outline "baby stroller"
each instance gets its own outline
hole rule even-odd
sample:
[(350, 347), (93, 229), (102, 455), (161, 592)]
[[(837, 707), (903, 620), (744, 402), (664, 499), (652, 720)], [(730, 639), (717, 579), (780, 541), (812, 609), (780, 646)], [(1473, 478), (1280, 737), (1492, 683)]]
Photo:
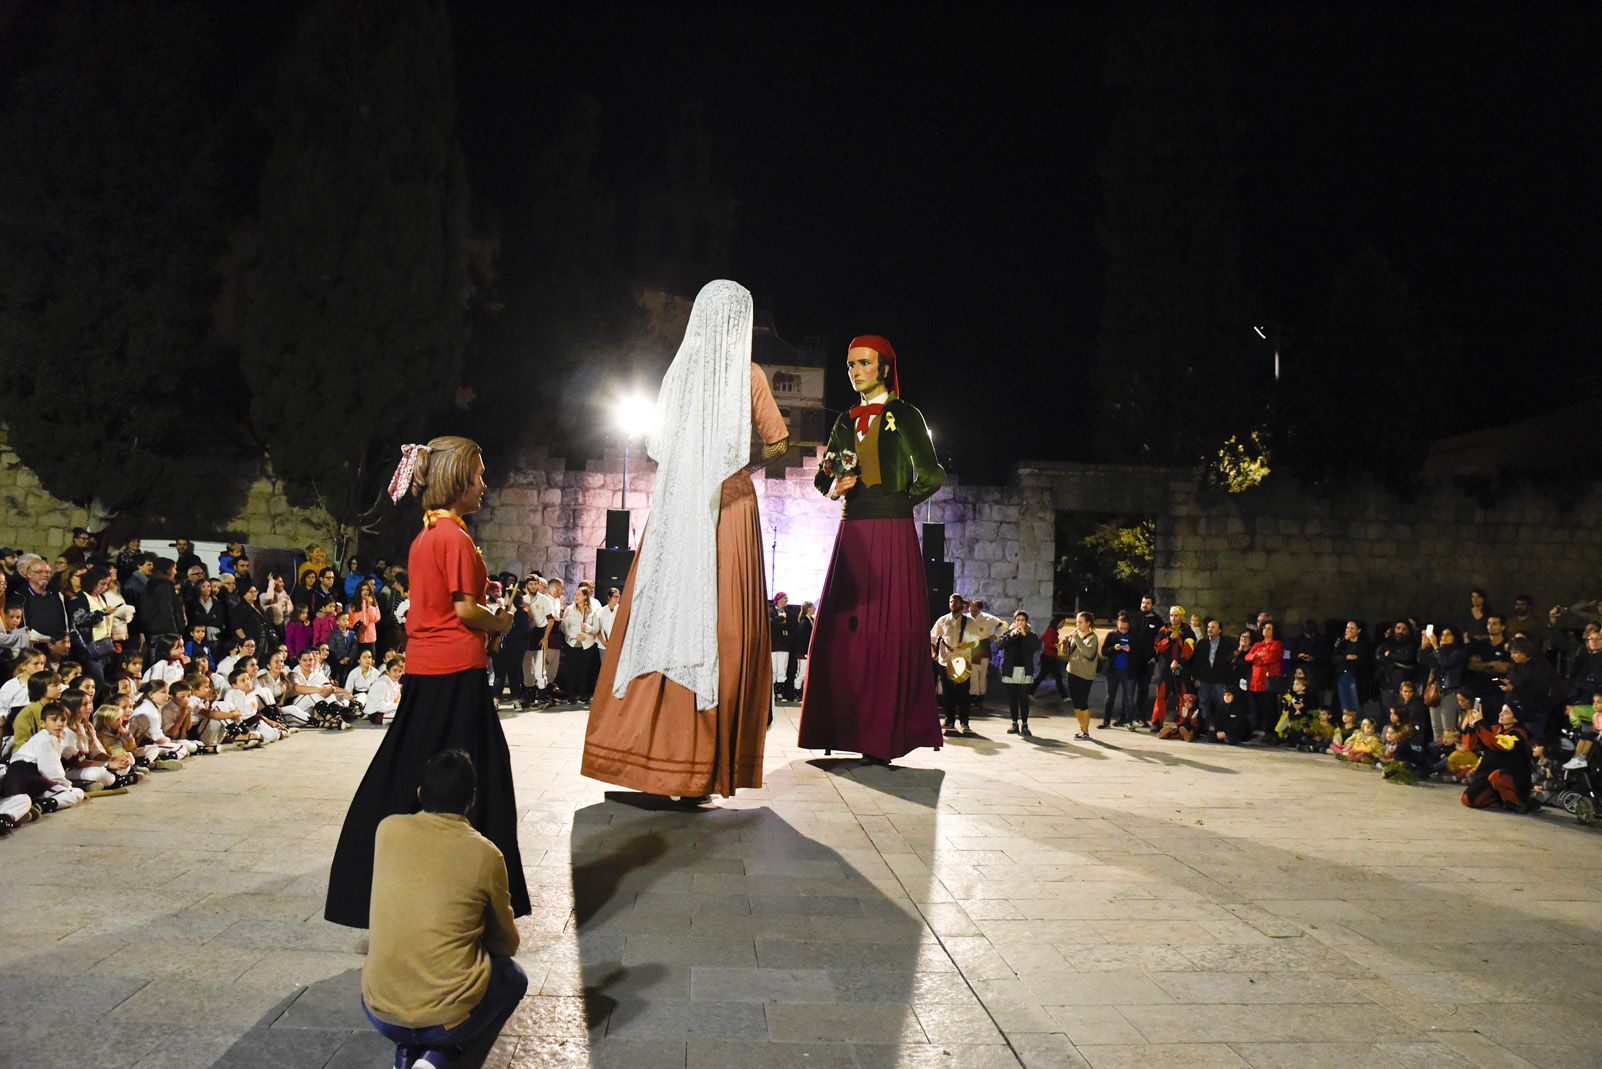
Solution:
[(1592, 825), (1602, 804), (1602, 754), (1602, 749), (1594, 746), (1583, 759), (1577, 757), (1556, 768), (1537, 789), (1544, 792), (1543, 802), (1563, 809), (1585, 825)]

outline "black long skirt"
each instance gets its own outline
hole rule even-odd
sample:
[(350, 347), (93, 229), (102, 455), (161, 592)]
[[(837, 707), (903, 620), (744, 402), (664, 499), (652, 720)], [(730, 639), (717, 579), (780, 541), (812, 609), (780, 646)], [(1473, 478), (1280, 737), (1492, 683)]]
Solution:
[(499, 848), (506, 862), (512, 910), (517, 917), (529, 914), (530, 904), (516, 835), (517, 815), (509, 750), (489, 692), (486, 669), (476, 669), (445, 675), (404, 676), (401, 702), (383, 740), (351, 802), (332, 863), (325, 912), (327, 921), (356, 928), (368, 928), (375, 837), (378, 824), (389, 815), (419, 811), (416, 794), (424, 766), (435, 754), (454, 747), (465, 750), (473, 760), (478, 779), (476, 799), (468, 815), (471, 825)]

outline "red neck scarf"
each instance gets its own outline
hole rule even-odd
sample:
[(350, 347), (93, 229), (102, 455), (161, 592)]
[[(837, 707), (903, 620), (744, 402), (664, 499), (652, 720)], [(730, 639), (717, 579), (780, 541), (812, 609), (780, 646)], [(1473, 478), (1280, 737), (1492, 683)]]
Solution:
[(860, 435), (866, 434), (870, 428), (872, 418), (882, 413), (885, 407), (883, 403), (858, 405), (849, 409), (849, 414), (855, 421), (855, 432)]

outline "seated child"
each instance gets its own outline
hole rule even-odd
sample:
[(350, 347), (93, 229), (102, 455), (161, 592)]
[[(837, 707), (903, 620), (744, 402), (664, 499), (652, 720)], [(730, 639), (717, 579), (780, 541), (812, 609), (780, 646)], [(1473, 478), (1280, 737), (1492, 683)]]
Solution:
[(13, 668), (12, 677), (0, 689), (0, 722), (6, 721), (29, 702), (27, 682), (32, 675), (44, 667), (45, 659), (43, 654), (35, 650), (30, 650), (19, 656)]
[(115, 786), (128, 786), (139, 782), (145, 774), (135, 764), (134, 755), (135, 745), (125, 726), (128, 711), (118, 704), (108, 704), (100, 706), (94, 713), (92, 723), (100, 747), (108, 756), (107, 766), (117, 778)]
[(214, 708), (210, 678), (203, 671), (192, 671), (185, 679), (169, 688), (170, 699), (161, 709), (163, 728), (169, 738), (186, 740), (199, 743), (199, 753), (216, 754), (225, 738), (228, 725), (239, 718), (231, 710)]
[(345, 679), (345, 689), (351, 693), (353, 703), (358, 709), (365, 710), (368, 693), (373, 684), (384, 677), (384, 673), (374, 665), (373, 652), (369, 649), (361, 649), (355, 667), (350, 670)]
[(135, 757), (148, 767), (165, 771), (182, 769), (181, 761), (199, 746), (185, 740), (185, 746), (176, 745), (164, 732), (162, 710), (171, 699), (172, 689), (179, 688), (187, 695), (187, 686), (180, 680), (170, 686), (159, 679), (154, 679), (141, 686), (141, 699), (135, 704), (127, 725), (136, 745)]
[(1292, 689), (1281, 697), (1281, 713), (1274, 732), (1283, 742), (1299, 750), (1305, 749), (1308, 745), (1311, 729), (1317, 718), (1307, 691), (1305, 675), (1299, 670), (1292, 683)]
[[(401, 695), (401, 680), (405, 670), (404, 658), (398, 656), (388, 661), (382, 676), (369, 687), (364, 708), (369, 721), (380, 726), (397, 711)], [(371, 657), (370, 652), (364, 651), (363, 657)]]
[(1383, 752), (1383, 741), (1375, 732), (1375, 724), (1372, 718), (1364, 718), (1358, 729), (1346, 739), (1344, 759), (1350, 762), (1360, 764), (1379, 764)]
[(151, 641), (152, 651), (160, 651), (160, 660), (154, 661), (145, 671), (140, 682), (147, 683), (153, 680), (159, 680), (170, 685), (179, 681), (187, 674), (186, 659), (183, 642), (175, 636), (156, 636)]
[(42, 710), (45, 703), (59, 700), (64, 688), (60, 676), (53, 671), (37, 671), (28, 679), (29, 702), (11, 718), (10, 725), (13, 733), (6, 740), (10, 747), (4, 752), (7, 758), (25, 743), (42, 728)]
[(10, 761), (11, 766), (28, 763), (35, 766), (48, 783), (39, 794), (34, 796), (35, 803), (46, 813), (77, 805), (85, 798), (85, 792), (71, 784), (67, 777), (61, 755), (68, 719), (66, 707), (59, 701), (49, 701), (43, 704), (40, 713), (40, 729), (17, 748)]
[(1219, 743), (1239, 744), (1251, 735), (1251, 727), (1249, 715), (1237, 689), (1232, 685), (1224, 689), (1220, 703), (1213, 715), (1213, 722), (1207, 726)]
[(1404, 708), (1393, 708), (1390, 712), (1390, 722), (1386, 730), (1386, 744), (1384, 755), (1386, 761), (1398, 760), (1420, 772), (1426, 765), (1426, 751), (1417, 725), (1407, 719)]
[(1347, 742), (1358, 730), (1355, 710), (1342, 710), (1342, 724), (1333, 732), (1327, 752), (1344, 759), (1349, 751)]
[(1401, 715), (1402, 722), (1411, 726), (1417, 743), (1426, 744), (1433, 736), (1433, 727), (1428, 707), (1424, 703), (1413, 680), (1402, 680), (1399, 685), (1400, 704), (1397, 710)]
[(107, 766), (110, 758), (99, 744), (92, 725), (93, 701), (87, 693), (77, 689), (64, 692), (61, 701), (68, 712), (68, 723), (61, 739), (61, 757), (68, 781), (91, 794), (116, 786), (116, 775)]
[(290, 689), (293, 695), (291, 704), (283, 710), (287, 718), (298, 719), (300, 723), (337, 730), (348, 728), (346, 713), (350, 706), (349, 693), (331, 682), (319, 664), (316, 651), (309, 649), (302, 652), (297, 665), (290, 675)]
[(1161, 739), (1179, 738), (1185, 741), (1194, 741), (1199, 733), (1199, 717), (1195, 694), (1181, 693), (1177, 719), (1166, 721), (1162, 726), (1157, 737)]
[(1602, 690), (1592, 695), (1590, 705), (1574, 704), (1566, 708), (1572, 727), (1580, 734), (1575, 746), (1575, 754), (1562, 766), (1564, 770), (1584, 769), (1588, 766), (1595, 748), (1595, 742), (1602, 730)]
[(225, 727), (228, 738), (242, 749), (250, 749), (277, 741), (283, 737), (282, 727), (270, 717), (269, 712), (277, 712), (276, 707), (265, 704), (271, 700), (271, 692), (260, 687), (256, 677), (257, 670), (254, 658), (243, 658), (230, 673), (229, 688), (214, 704), (225, 707), (237, 715), (238, 719)]
[(1327, 709), (1319, 709), (1317, 721), (1311, 725), (1308, 731), (1309, 744), (1305, 749), (1309, 752), (1324, 752), (1335, 736), (1337, 728), (1333, 721), (1331, 711)]

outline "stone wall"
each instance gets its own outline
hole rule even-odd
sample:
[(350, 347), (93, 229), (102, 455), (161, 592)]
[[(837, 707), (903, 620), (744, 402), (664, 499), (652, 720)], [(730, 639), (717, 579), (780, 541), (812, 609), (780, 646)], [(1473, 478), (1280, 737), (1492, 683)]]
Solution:
[(1596, 486), (1567, 508), (1528, 488), (1503, 494), (1490, 509), (1450, 485), (1436, 486), (1415, 500), (1402, 500), (1375, 485), (1364, 483), (1321, 493), (1287, 481), (1272, 481), (1244, 494), (1201, 492), (1192, 480), (1169, 483), (1169, 508), (1158, 524), (1157, 581), (1160, 596), (1235, 623), (1259, 608), (1271, 608), (1282, 620), (1323, 619), (1351, 614), (1369, 620), (1413, 614), (1427, 620), (1459, 620), (1466, 611), (1470, 587), (1486, 588), (1494, 605), (1506, 609), (1518, 593), (1531, 593), (1538, 609), (1602, 594), (1602, 486)]
[[(323, 510), (292, 507), (259, 461), (206, 460), (204, 471), (197, 467), (201, 462), (186, 466), (186, 479), (232, 488), (232, 494), (194, 494), (176, 506), (158, 504), (140, 516), (108, 518), (82, 506), (60, 500), (49, 493), (9, 445), (9, 429), (0, 424), (0, 544), (54, 556), (69, 545), (71, 527), (84, 526), (97, 531), (110, 522), (121, 537), (171, 538), (181, 535), (197, 540), (238, 541), (270, 547), (299, 548), (313, 542), (328, 543), (332, 524)], [(225, 504), (227, 516), (216, 516), (218, 504)]]
[[(581, 577), (593, 578), (596, 550), (603, 542), (606, 509), (620, 507), (623, 459), (617, 453), (572, 469), (540, 448), (523, 452), (505, 467), (509, 474), (489, 490), (474, 530), (491, 568), (521, 572), (532, 566), (571, 583)], [(918, 512), (916, 520), (946, 523), (946, 559), (954, 561), (958, 591), (985, 599), (997, 613), (1022, 606), (1034, 614), (1050, 612), (1055, 522), (1049, 493), (1040, 487), (963, 485), (953, 478)], [(770, 592), (783, 589), (794, 601), (817, 600), (839, 523), (839, 507), (813, 488), (818, 458), (809, 451), (799, 466), (785, 469), (782, 478), (759, 473), (752, 479), (758, 496)], [(649, 511), (655, 466), (632, 455), (628, 492), (636, 545)]]

